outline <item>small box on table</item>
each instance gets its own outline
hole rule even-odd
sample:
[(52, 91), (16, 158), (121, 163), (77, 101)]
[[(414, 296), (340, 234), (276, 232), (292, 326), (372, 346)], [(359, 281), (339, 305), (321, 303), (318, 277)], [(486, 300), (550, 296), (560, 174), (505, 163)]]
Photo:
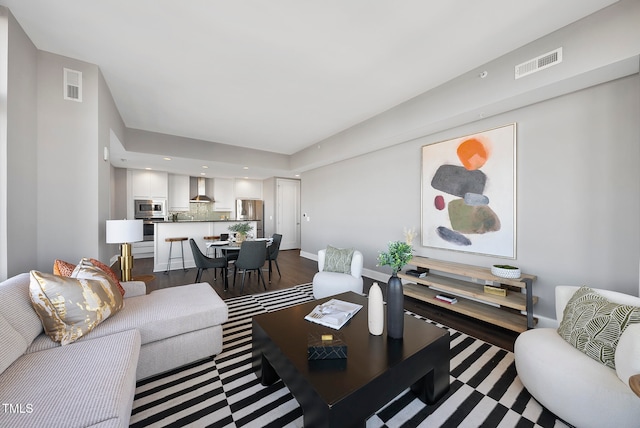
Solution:
[(314, 333), (308, 333), (308, 360), (342, 359), (347, 358), (347, 346), (341, 333), (337, 332), (323, 333)]
[(485, 293), (499, 296), (503, 296), (503, 297), (507, 295), (507, 289), (500, 286), (484, 285), (484, 291)]

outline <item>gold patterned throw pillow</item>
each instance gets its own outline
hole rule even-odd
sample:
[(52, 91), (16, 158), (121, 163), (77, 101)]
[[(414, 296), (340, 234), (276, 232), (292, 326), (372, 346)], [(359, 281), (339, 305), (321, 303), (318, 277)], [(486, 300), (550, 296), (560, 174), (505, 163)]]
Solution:
[[(125, 290), (122, 286), (116, 274), (110, 267), (96, 259), (92, 258), (83, 258), (80, 263), (89, 263), (99, 268), (109, 276), (116, 285), (122, 296), (125, 294)], [(76, 267), (76, 265), (57, 259), (54, 261), (53, 274), (67, 277), (71, 277)]]
[(102, 270), (111, 278), (118, 288), (118, 289), (123, 297), (125, 294), (125, 290), (122, 286), (117, 276), (110, 267), (96, 259), (90, 257), (89, 262)]
[(122, 296), (116, 286), (106, 274), (94, 266), (85, 266), (81, 264), (76, 267), (72, 277), (63, 277), (31, 270), (30, 295), (33, 306), (41, 320), (46, 334), (53, 340), (64, 345), (72, 343), (89, 332), (100, 323), (120, 310), (124, 304)]
[(565, 307), (562, 320), (558, 328), (558, 334), (570, 344), (593, 359), (602, 363), (611, 368), (615, 369), (615, 352), (620, 337), (629, 324), (640, 322), (640, 307), (618, 304), (610, 301), (590, 288), (583, 286), (575, 292)]

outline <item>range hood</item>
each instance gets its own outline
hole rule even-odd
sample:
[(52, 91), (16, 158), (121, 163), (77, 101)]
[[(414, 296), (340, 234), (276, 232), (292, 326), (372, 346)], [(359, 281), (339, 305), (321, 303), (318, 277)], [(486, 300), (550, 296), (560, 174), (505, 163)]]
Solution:
[(202, 177), (196, 177), (197, 187), (197, 194), (189, 200), (194, 203), (211, 203), (216, 201), (206, 195), (206, 178)]

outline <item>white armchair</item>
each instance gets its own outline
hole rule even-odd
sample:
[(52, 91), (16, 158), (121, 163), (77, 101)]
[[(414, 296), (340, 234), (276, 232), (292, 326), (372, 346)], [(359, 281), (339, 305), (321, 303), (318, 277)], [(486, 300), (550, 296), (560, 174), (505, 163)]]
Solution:
[(318, 270), (313, 279), (313, 293), (315, 300), (344, 292), (351, 291), (362, 294), (363, 290), (363, 280), (362, 276), (363, 264), (363, 256), (361, 252), (357, 250), (354, 251), (351, 263), (351, 270), (350, 274), (335, 272), (328, 272), (324, 271), (325, 263), (326, 249), (318, 250)]
[[(536, 400), (556, 415), (574, 426), (583, 428), (612, 426), (619, 427), (637, 427), (640, 420), (640, 397), (636, 396), (629, 385), (629, 376), (640, 372), (640, 324), (630, 324), (619, 339), (615, 354), (616, 369), (610, 368), (586, 355), (572, 346), (560, 336), (555, 328), (538, 328), (526, 331), (517, 338), (514, 348), (516, 369), (522, 383)], [(555, 290), (556, 302), (556, 315), (559, 324), (562, 320), (565, 307), (579, 287), (567, 286), (557, 286)], [(615, 303), (640, 306), (640, 298), (608, 290), (594, 289), (598, 294)]]

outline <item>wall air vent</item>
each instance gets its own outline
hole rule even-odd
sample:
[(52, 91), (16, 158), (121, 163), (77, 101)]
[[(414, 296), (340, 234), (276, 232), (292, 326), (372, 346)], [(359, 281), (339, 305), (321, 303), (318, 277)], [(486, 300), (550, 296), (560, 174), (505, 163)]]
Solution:
[(515, 80), (520, 78), (558, 64), (562, 61), (562, 47), (515, 66)]
[(82, 72), (64, 68), (63, 97), (66, 100), (70, 100), (80, 102), (82, 102)]

